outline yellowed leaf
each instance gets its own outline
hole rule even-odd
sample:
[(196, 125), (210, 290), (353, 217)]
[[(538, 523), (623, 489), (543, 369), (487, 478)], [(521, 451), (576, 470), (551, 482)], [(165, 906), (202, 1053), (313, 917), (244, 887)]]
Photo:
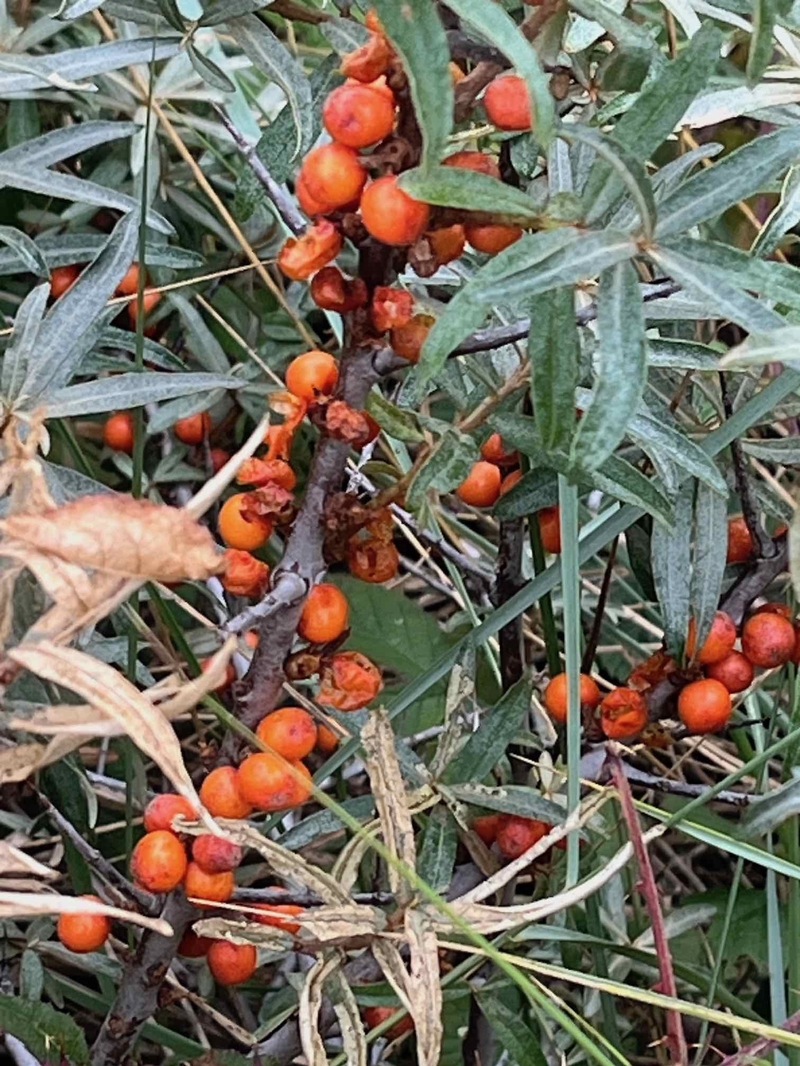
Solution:
[(341, 968), (329, 976), (328, 985), (331, 1001), (338, 1020), (344, 1052), (348, 1066), (368, 1066), (368, 1047), (359, 1008), (354, 994)]
[(351, 904), (342, 906), (328, 905), (311, 908), (295, 919), (301, 925), (300, 936), (308, 936), (322, 943), (345, 942), (361, 938), (369, 938), (386, 928), (386, 916), (380, 909), (365, 905)]
[(405, 914), (405, 930), (410, 953), (408, 991), (411, 1008), (410, 1012), (415, 1024), (419, 1066), (438, 1066), (443, 1033), (442, 1022), (442, 992), (440, 983), (438, 945), (436, 933), (427, 916), (410, 907)]
[(323, 956), (309, 969), (300, 992), (298, 1017), (301, 1042), (307, 1066), (327, 1066), (327, 1057), (318, 1024), (325, 982), (330, 975), (340, 967), (342, 959), (336, 954), (327, 957)]
[(0, 891), (0, 919), (32, 918), (42, 915), (67, 913), (72, 914), (102, 914), (114, 919), (128, 922), (151, 929), (165, 937), (171, 936), (173, 931), (169, 923), (160, 918), (151, 918), (134, 911), (124, 910), (82, 897), (64, 896), (48, 893), (22, 893), (6, 891)]
[[(224, 939), (239, 945), (254, 944), (270, 951), (285, 953), (293, 949), (292, 935), (275, 927), (270, 927), (258, 924), (254, 921), (247, 922), (230, 918), (215, 917), (198, 921), (192, 926), (197, 935), (218, 939)], [(224, 909), (229, 909), (232, 905), (227, 905)]]
[(39, 515), (13, 514), (0, 523), (0, 532), (41, 551), (86, 568), (123, 576), (170, 582), (186, 579), (204, 580), (222, 569), (222, 557), (208, 529), (201, 525), (184, 510), (129, 497), (103, 494), (83, 497)]
[(12, 660), (33, 673), (76, 692), (97, 709), (113, 716), (142, 751), (152, 758), (180, 794), (184, 796), (199, 810), (203, 810), (193, 784), (184, 765), (180, 745), (174, 730), (159, 709), (153, 707), (141, 693), (120, 673), (112, 667), (82, 652), (45, 641), (33, 646), (20, 645), (8, 652)]
[(0, 840), (0, 875), (6, 876), (11, 875), (31, 875), (49, 881), (59, 879), (58, 872), (41, 863), (18, 848), (4, 840)]

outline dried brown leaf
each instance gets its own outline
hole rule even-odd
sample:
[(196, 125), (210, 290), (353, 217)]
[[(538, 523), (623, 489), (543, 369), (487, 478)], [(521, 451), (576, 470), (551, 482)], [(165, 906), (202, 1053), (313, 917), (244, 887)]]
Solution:
[[(388, 713), (382, 708), (371, 713), (362, 730), (361, 739), (365, 754), (365, 764), (369, 775), (385, 846), (395, 857), (412, 869), (416, 869), (416, 852), (413, 826), (404, 783), (395, 749), (395, 740)], [(414, 892), (402, 873), (390, 863), (388, 871), (391, 889), (398, 896), (398, 903), (407, 903)]]
[(153, 759), (178, 792), (183, 795), (199, 810), (203, 809), (184, 764), (180, 745), (174, 730), (159, 709), (153, 707), (141, 693), (114, 668), (82, 652), (45, 641), (34, 646), (20, 645), (7, 653), (13, 661), (35, 674), (78, 693), (99, 711), (112, 715), (135, 741), (138, 747)]
[(5, 648), (13, 629), (14, 615), (14, 592), (17, 580), (23, 568), (19, 563), (0, 567), (0, 648)]
[(83, 567), (117, 575), (172, 583), (184, 579), (203, 580), (222, 570), (222, 557), (208, 529), (200, 524), (185, 510), (130, 497), (103, 495), (83, 497), (39, 515), (13, 514), (0, 523), (1, 532), (38, 550)]
[(362, 938), (370, 938), (386, 928), (386, 916), (380, 909), (366, 905), (352, 904), (343, 906), (327, 905), (312, 908), (295, 919), (302, 926), (299, 935), (302, 939), (309, 937), (321, 943), (344, 943)]
[(87, 704), (58, 704), (49, 706), (33, 712), (29, 717), (13, 717), (8, 723), (9, 729), (44, 735), (68, 735), (84, 737), (120, 735), (123, 731), (116, 721), (103, 714), (96, 708)]
[(0, 919), (32, 918), (43, 915), (68, 913), (73, 914), (101, 914), (117, 920), (130, 922), (152, 930), (165, 937), (172, 936), (173, 930), (169, 923), (162, 919), (144, 916), (135, 911), (129, 911), (107, 905), (84, 897), (64, 896), (48, 893), (22, 893), (6, 891), (0, 891)]
[(37, 768), (42, 764), (42, 757), (46, 750), (46, 746), (36, 743), (28, 743), (14, 746), (0, 751), (0, 785), (19, 782), (24, 780)]
[(412, 1010), (413, 1006), (412, 994), (409, 988), (410, 976), (405, 966), (400, 952), (394, 943), (385, 939), (377, 938), (372, 945), (372, 952), (382, 971), (406, 1010), (413, 1016)]
[(0, 875), (4, 876), (15, 875), (31, 875), (49, 881), (58, 879), (60, 875), (54, 870), (29, 856), (22, 850), (4, 840), (0, 840)]
[(239, 945), (254, 944), (267, 950), (282, 953), (290, 952), (294, 947), (291, 934), (274, 927), (269, 927), (252, 922), (216, 917), (197, 921), (192, 928), (198, 935), (219, 939), (224, 939)]
[(329, 995), (338, 1021), (344, 1052), (348, 1066), (368, 1066), (368, 1049), (364, 1028), (356, 998), (341, 969), (339, 969), (329, 976), (328, 985)]
[(405, 930), (410, 952), (410, 979), (408, 983), (408, 990), (411, 1007), (410, 1012), (415, 1024), (419, 1066), (436, 1066), (439, 1061), (443, 1033), (442, 1022), (442, 992), (440, 983), (438, 945), (436, 933), (427, 916), (410, 907), (405, 914)]
[(318, 1024), (323, 995), (324, 985), (329, 976), (341, 966), (341, 960), (338, 953), (327, 957), (323, 956), (313, 965), (306, 975), (299, 997), (299, 1026), (302, 1049), (308, 1066), (327, 1066), (327, 1056)]

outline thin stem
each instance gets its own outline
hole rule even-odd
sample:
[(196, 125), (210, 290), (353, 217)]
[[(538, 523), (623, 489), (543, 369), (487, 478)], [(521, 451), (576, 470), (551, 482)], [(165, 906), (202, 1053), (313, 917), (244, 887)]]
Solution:
[[(569, 483), (563, 475), (559, 475), (559, 499), (562, 545), (562, 567), (564, 635), (568, 698), (567, 717), (567, 814), (577, 809), (580, 803), (581, 712), (580, 703), (580, 567), (578, 549), (578, 505), (577, 488)], [(567, 840), (567, 863), (566, 888), (577, 883), (579, 875), (579, 835), (572, 832)]]

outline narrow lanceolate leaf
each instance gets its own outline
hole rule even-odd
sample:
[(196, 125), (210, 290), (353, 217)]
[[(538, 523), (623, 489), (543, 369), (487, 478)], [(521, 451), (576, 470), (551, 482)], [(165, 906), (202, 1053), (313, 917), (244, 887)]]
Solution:
[(442, 1018), (442, 1006), (443, 998), (439, 968), (439, 956), (437, 936), (434, 928), (428, 917), (415, 908), (409, 907), (405, 912), (404, 931), (408, 945), (410, 978), (407, 985), (417, 1042), (417, 1055), (419, 1066), (439, 1066), (443, 1033)]
[(668, 338), (648, 338), (649, 364), (654, 367), (677, 369), (694, 369), (708, 371), (713, 371), (719, 368), (720, 354), (709, 346), (689, 341), (675, 340)]
[(211, 87), (227, 93), (236, 92), (236, 85), (219, 66), (205, 55), (189, 41), (187, 45), (187, 54), (194, 68), (203, 80)]
[(753, 87), (759, 82), (771, 60), (774, 51), (773, 32), (779, 5), (775, 0), (753, 0), (752, 11), (752, 33), (749, 45), (746, 72), (748, 84)]
[[(84, 233), (78, 234), (66, 233), (53, 236), (42, 236), (34, 241), (49, 268), (93, 261), (107, 242), (107, 235)], [(155, 245), (151, 243), (146, 246), (146, 261), (148, 265), (185, 269), (202, 266), (204, 261), (202, 256), (190, 251), (168, 245)], [(25, 263), (18, 253), (10, 248), (0, 248), (0, 276), (29, 271), (30, 267)]]
[(531, 390), (535, 414), (542, 445), (546, 450), (568, 446), (575, 424), (574, 412), (579, 358), (579, 338), (575, 315), (575, 299), (572, 287), (562, 287), (535, 297), (530, 301), (529, 310), (532, 325), (528, 343), (528, 351), (531, 362)]
[(572, 0), (571, 7), (586, 18), (601, 25), (617, 43), (632, 51), (636, 50), (650, 53), (655, 59), (659, 54), (656, 39), (645, 28), (638, 25), (630, 19), (625, 17), (600, 0)]
[(517, 1011), (512, 1011), (497, 994), (487, 992), (476, 997), (478, 1004), (496, 1037), (499, 1044), (517, 1066), (547, 1066), (547, 1061), (541, 1048), (541, 1038), (531, 1030)]
[(800, 166), (793, 166), (788, 172), (783, 183), (780, 200), (768, 217), (764, 225), (754, 240), (751, 251), (754, 256), (765, 257), (771, 254), (778, 246), (782, 237), (800, 222)]
[(339, 954), (321, 956), (308, 971), (300, 991), (298, 1022), (303, 1053), (308, 1066), (327, 1066), (327, 1057), (319, 1025), (319, 1014), (322, 1006), (323, 990), (327, 978), (342, 966)]
[(242, 387), (245, 383), (241, 378), (214, 374), (153, 372), (142, 374), (133, 372), (108, 378), (66, 387), (50, 395), (46, 407), (47, 417), (70, 417), (136, 407), (217, 389), (234, 389)]
[(795, 595), (796, 597), (800, 597), (800, 509), (797, 509), (791, 522), (788, 535), (789, 555), (789, 568)]
[(622, 440), (628, 423), (636, 409), (642, 396), (646, 379), (647, 361), (642, 304), (637, 273), (631, 263), (622, 263), (604, 272), (601, 279), (598, 301), (599, 349), (599, 369), (593, 391), (591, 404), (580, 422), (571, 453), (573, 461), (582, 469), (593, 470), (600, 466)]
[(714, 241), (706, 241), (685, 237), (679, 237), (666, 242), (666, 247), (714, 270), (723, 272), (731, 282), (741, 288), (766, 298), (777, 304), (783, 304), (795, 310), (800, 310), (800, 269), (793, 265), (772, 260), (766, 261), (734, 247)]
[(33, 240), (26, 234), (15, 227), (0, 225), (0, 241), (14, 251), (25, 265), (26, 269), (41, 278), (49, 278), (49, 270), (41, 251)]
[(489, 175), (454, 167), (441, 166), (429, 170), (417, 169), (406, 172), (400, 179), (400, 186), (415, 198), (431, 204), (475, 211), (491, 211), (492, 215), (504, 216), (509, 220), (523, 222), (533, 222), (540, 218), (540, 213), (530, 198), (522, 191), (504, 183)]
[(0, 153), (0, 168), (12, 166), (39, 169), (48, 167), (102, 144), (131, 136), (140, 130), (136, 123), (97, 120), (69, 126), (48, 132)]
[[(625, 503), (642, 508), (659, 521), (668, 525), (672, 524), (673, 517), (672, 506), (653, 478), (649, 478), (626, 460), (617, 455), (611, 454), (603, 464), (588, 476), (589, 487), (598, 489)], [(579, 472), (576, 479), (581, 483), (581, 478)]]
[(437, 892), (444, 893), (451, 883), (458, 845), (457, 826), (451, 812), (441, 803), (431, 813), (424, 831), (419, 851), (418, 875)]
[(338, 1021), (344, 1052), (348, 1066), (367, 1066), (369, 1059), (369, 1053), (359, 1007), (355, 995), (342, 972), (340, 968), (331, 974), (327, 984), (329, 997)]
[[(626, 188), (634, 203), (639, 216), (643, 235), (648, 239), (652, 236), (656, 222), (656, 206), (652, 186), (643, 166), (633, 154), (613, 139), (605, 137), (593, 129), (576, 124), (563, 130), (558, 134), (568, 140), (573, 140), (590, 145), (600, 157), (604, 160)], [(590, 223), (600, 218), (605, 211), (605, 206), (599, 201), (589, 206), (585, 220)]]
[(663, 5), (675, 18), (688, 37), (691, 38), (700, 30), (701, 24), (697, 15), (688, 0), (662, 0)]
[(96, 75), (140, 63), (147, 64), (153, 59), (157, 61), (176, 55), (179, 50), (178, 38), (171, 41), (163, 38), (155, 41), (149, 37), (132, 39), (57, 51), (41, 56), (4, 54), (0, 60), (0, 98), (9, 94), (62, 87)]
[[(614, 129), (614, 141), (643, 162), (647, 161), (678, 124), (690, 103), (705, 85), (718, 59), (722, 42), (722, 33), (708, 21), (676, 59), (664, 66), (659, 75), (642, 90), (633, 106), (620, 118)], [(607, 160), (597, 159), (593, 167), (584, 194), (584, 206), (599, 218), (609, 209), (623, 188), (620, 177), (611, 169)]]
[(530, 470), (508, 491), (500, 498), (493, 511), (496, 517), (503, 520), (527, 516), (533, 512), (556, 504), (558, 500), (558, 480), (556, 471), (543, 468)]
[(526, 80), (532, 104), (533, 126), (537, 141), (546, 148), (554, 134), (555, 114), (554, 102), (549, 87), (549, 80), (541, 68), (536, 53), (509, 15), (498, 4), (488, 4), (481, 0), (448, 0), (447, 6), (505, 54), (520, 75)]
[(410, 484), (406, 498), (408, 507), (414, 511), (421, 505), (427, 492), (434, 489), (440, 492), (448, 492), (460, 484), (468, 474), (476, 457), (477, 448), (474, 441), (465, 435), (453, 430), (443, 434), (430, 455)]
[(254, 13), (228, 20), (227, 26), (230, 33), (257, 69), (279, 84), (287, 96), (297, 131), (295, 156), (300, 152), (303, 143), (309, 143), (312, 120), (312, 97), (310, 84), (301, 67), (291, 55), (276, 35)]
[(795, 162), (800, 151), (800, 128), (786, 127), (773, 133), (761, 136), (733, 152), (711, 168), (698, 172), (660, 205), (656, 236), (661, 238), (683, 232), (705, 220), (717, 217), (738, 201), (760, 192), (789, 166)]
[(536, 818), (552, 825), (561, 824), (565, 821), (565, 810), (546, 798), (533, 787), (518, 785), (511, 785), (494, 787), (480, 784), (457, 784), (447, 787), (450, 792), (462, 802), (500, 812)]
[(29, 359), (35, 350), (37, 338), (50, 293), (50, 284), (36, 286), (27, 295), (16, 314), (11, 341), (3, 357), (0, 391), (5, 401), (11, 402), (17, 399), (26, 375)]
[(648, 253), (656, 263), (691, 295), (700, 296), (714, 307), (720, 317), (729, 319), (751, 332), (765, 332), (780, 328), (784, 321), (781, 316), (739, 286), (735, 275), (691, 258), (670, 248), (658, 246), (649, 248)]
[(675, 527), (670, 532), (659, 525), (654, 526), (651, 541), (651, 561), (653, 577), (663, 618), (667, 648), (672, 655), (679, 655), (686, 639), (690, 613), (691, 553), (693, 483), (689, 482), (680, 490), (675, 506)]
[(34, 407), (47, 389), (58, 389), (67, 384), (83, 354), (81, 340), (95, 324), (102, 333), (101, 316), (109, 299), (132, 262), (138, 239), (138, 210), (123, 218), (108, 239), (102, 252), (51, 309), (40, 328), (35, 357), (29, 360), (28, 373), (21, 392), (28, 398), (29, 406)]
[(254, 12), (267, 6), (272, 0), (209, 0), (203, 4), (203, 14), (198, 23), (202, 26), (215, 25), (236, 17)]
[(791, 363), (800, 359), (800, 326), (786, 325), (760, 333), (753, 333), (742, 342), (729, 350), (720, 360), (720, 368), (741, 368), (764, 365), (771, 362), (782, 362)]
[(529, 678), (523, 678), (509, 689), (497, 705), (490, 711), (478, 730), (471, 734), (459, 753), (447, 766), (442, 778), (445, 783), (479, 782), (493, 769), (520, 728), (524, 715), (530, 706), (532, 686)]
[(727, 486), (712, 458), (706, 451), (670, 423), (666, 414), (657, 414), (641, 409), (631, 418), (628, 428), (629, 437), (649, 455), (657, 465), (662, 457), (698, 479), (722, 496), (727, 497)]
[(446, 35), (433, 0), (375, 0), (374, 5), (385, 30), (400, 55), (408, 78), (415, 113), (423, 138), (422, 168), (426, 169), (437, 164), (442, 157), (452, 125), (453, 105), (453, 87), (449, 69), (450, 55)]
[(719, 601), (726, 562), (725, 552), (720, 550), (720, 545), (726, 543), (727, 531), (727, 500), (702, 483), (698, 483), (695, 503), (694, 526), (694, 541), (691, 592), (691, 607), (697, 628), (696, 647), (702, 646), (710, 630)]

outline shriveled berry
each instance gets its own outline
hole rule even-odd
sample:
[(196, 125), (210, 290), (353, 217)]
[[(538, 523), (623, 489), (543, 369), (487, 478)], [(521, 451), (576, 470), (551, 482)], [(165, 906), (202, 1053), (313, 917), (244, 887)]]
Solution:
[(306, 280), (333, 260), (341, 251), (343, 240), (340, 232), (332, 223), (324, 218), (315, 222), (300, 236), (287, 239), (278, 256), (278, 266), (285, 275), (294, 280)]
[(538, 820), (519, 816), (511, 815), (505, 819), (499, 828), (496, 839), (498, 847), (503, 856), (511, 860), (518, 858), (550, 832), (550, 826)]
[(240, 865), (242, 858), (242, 848), (231, 841), (213, 834), (203, 834), (194, 838), (192, 845), (192, 857), (205, 873), (213, 874), (232, 871)]
[(612, 690), (600, 703), (601, 724), (604, 734), (611, 739), (623, 740), (636, 736), (647, 724), (648, 714), (646, 701), (639, 692), (629, 688), (621, 687)]

